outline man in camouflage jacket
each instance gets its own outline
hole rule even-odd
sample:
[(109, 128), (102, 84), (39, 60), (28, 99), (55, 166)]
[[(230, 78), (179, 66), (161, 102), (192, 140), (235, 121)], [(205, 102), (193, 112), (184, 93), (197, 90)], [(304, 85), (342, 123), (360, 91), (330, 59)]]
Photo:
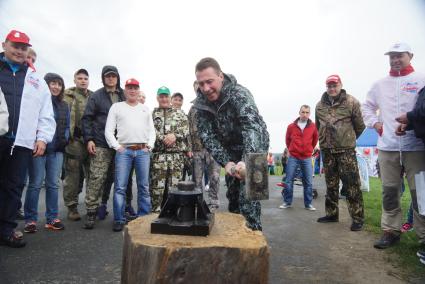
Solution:
[(267, 153), (269, 146), (269, 136), (266, 125), (258, 111), (252, 95), (249, 90), (237, 83), (235, 77), (223, 73), (217, 61), (212, 58), (203, 58), (196, 66), (196, 76), (199, 87), (197, 96), (194, 106), (198, 113), (198, 134), (204, 146), (218, 163), (225, 168), (228, 179), (227, 185), (228, 189), (226, 196), (229, 200), (229, 212), (240, 213), (245, 217), (248, 227), (254, 230), (262, 230), (261, 219), (261, 207), (260, 202), (247, 200), (245, 196), (244, 184), (238, 172), (244, 168), (243, 157), (246, 153)]
[(159, 212), (167, 198), (168, 191), (170, 187), (176, 187), (178, 182), (181, 180), (184, 163), (184, 154), (189, 151), (188, 142), (189, 129), (187, 117), (182, 110), (172, 108), (170, 102), (170, 90), (166, 87), (162, 87), (158, 89), (157, 96), (159, 107), (154, 109), (152, 114), (156, 135), (156, 139), (152, 154), (150, 177), (150, 192), (153, 212)]
[(337, 75), (331, 75), (326, 79), (327, 91), (322, 96), (316, 107), (315, 113), (316, 117), (315, 121), (319, 134), (319, 142), (322, 155), (327, 189), (325, 205), (326, 211), (326, 216), (320, 218), (316, 221), (323, 223), (330, 222), (338, 222), (339, 216), (338, 206), (339, 190), (339, 182), (341, 181), (347, 189), (347, 203), (349, 212), (352, 219), (351, 231), (358, 231), (362, 229), (364, 220), (363, 198), (360, 188), (360, 180), (355, 148), (356, 144), (356, 140), (362, 133), (365, 128), (362, 116), (359, 102), (352, 96), (346, 93), (342, 87), (341, 78)]
[(81, 219), (77, 210), (78, 200), (78, 195), (81, 190), (81, 185), (85, 175), (87, 175), (89, 167), (89, 158), (87, 149), (84, 143), (82, 129), (82, 119), (88, 99), (93, 93), (92, 91), (88, 90), (89, 80), (89, 76), (87, 70), (83, 69), (79, 69), (74, 76), (74, 81), (77, 86), (65, 90), (64, 95), (64, 101), (68, 104), (70, 111), (70, 142), (65, 149), (65, 160), (64, 164), (65, 168), (65, 178), (63, 188), (64, 205), (68, 207), (68, 219), (76, 221)]

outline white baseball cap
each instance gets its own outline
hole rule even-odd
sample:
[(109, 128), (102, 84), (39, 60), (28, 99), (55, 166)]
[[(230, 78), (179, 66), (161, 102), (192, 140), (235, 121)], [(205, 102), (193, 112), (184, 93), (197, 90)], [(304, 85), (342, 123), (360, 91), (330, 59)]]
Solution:
[(400, 53), (405, 52), (412, 53), (412, 51), (409, 45), (405, 43), (399, 42), (394, 44), (393, 44), (385, 54), (386, 55), (388, 55), (393, 52)]

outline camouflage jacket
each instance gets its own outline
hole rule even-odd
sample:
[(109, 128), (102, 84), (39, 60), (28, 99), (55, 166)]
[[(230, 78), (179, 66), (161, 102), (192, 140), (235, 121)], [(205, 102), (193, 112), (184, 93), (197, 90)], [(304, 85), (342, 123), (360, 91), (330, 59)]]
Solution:
[[(170, 108), (155, 108), (152, 114), (156, 135), (156, 139), (154, 147), (153, 152), (162, 153), (173, 153), (186, 152), (190, 151), (188, 143), (189, 130), (187, 117), (185, 113), (181, 110), (174, 109)], [(174, 134), (176, 137), (176, 143), (170, 147), (168, 147), (163, 143), (164, 137), (168, 134)]]
[(198, 119), (197, 124), (198, 130), (198, 134), (205, 148), (210, 152), (213, 157), (220, 165), (224, 166), (230, 161), (236, 162), (240, 161), (245, 153), (267, 153), (269, 146), (269, 136), (266, 125), (258, 111), (252, 95), (248, 89), (238, 84), (234, 76), (225, 74), (220, 96), (217, 101), (213, 102), (208, 101), (205, 96), (198, 92), (194, 105), (198, 112)]
[(323, 94), (321, 99), (316, 106), (315, 113), (315, 121), (319, 134), (319, 143), (321, 149), (332, 149), (339, 150), (355, 148), (356, 144), (356, 140), (362, 133), (365, 128), (362, 116), (359, 101), (342, 89), (340, 94), (332, 104), (326, 92)]
[(197, 109), (192, 106), (189, 111), (188, 116), (190, 135), (190, 142), (191, 150), (194, 152), (199, 152), (203, 150), (204, 148), (198, 134), (197, 119), (198, 121), (197, 114)]
[(70, 111), (70, 140), (79, 140), (83, 143), (82, 126), (82, 122), (81, 120), (85, 110), (88, 99), (93, 93), (92, 91), (88, 90), (87, 95), (83, 94), (80, 90), (75, 87), (68, 88), (64, 92), (64, 101), (68, 104)]

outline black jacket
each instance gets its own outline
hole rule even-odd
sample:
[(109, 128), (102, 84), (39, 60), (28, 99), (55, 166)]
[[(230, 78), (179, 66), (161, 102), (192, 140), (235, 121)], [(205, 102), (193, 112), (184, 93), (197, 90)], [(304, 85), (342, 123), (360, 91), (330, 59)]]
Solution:
[(407, 113), (407, 117), (409, 122), (407, 129), (407, 130), (411, 130), (413, 129), (417, 138), (421, 138), (424, 142), (425, 145), (425, 88), (424, 88), (419, 92), (418, 97), (413, 110)]
[[(105, 127), (108, 114), (112, 103), (110, 95), (106, 92), (106, 88), (104, 87), (97, 90), (93, 95), (89, 97), (84, 114), (82, 118), (82, 123), (84, 143), (88, 143), (90, 141), (95, 141), (96, 146), (100, 147), (109, 148), (105, 138)], [(103, 75), (107, 72), (112, 70), (116, 72), (118, 76), (117, 93), (120, 101), (124, 101), (125, 99), (123, 91), (120, 86), (120, 79), (117, 68), (113, 66), (105, 66), (102, 71), (102, 80), (104, 83), (104, 77)]]

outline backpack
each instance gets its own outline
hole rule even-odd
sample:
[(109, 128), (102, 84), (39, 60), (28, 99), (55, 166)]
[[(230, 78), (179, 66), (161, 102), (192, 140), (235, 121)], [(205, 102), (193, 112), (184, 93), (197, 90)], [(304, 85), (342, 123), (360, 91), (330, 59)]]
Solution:
[(4, 135), (8, 132), (9, 128), (9, 123), (8, 118), (9, 116), (7, 104), (3, 93), (0, 86), (0, 136), (3, 135)]

